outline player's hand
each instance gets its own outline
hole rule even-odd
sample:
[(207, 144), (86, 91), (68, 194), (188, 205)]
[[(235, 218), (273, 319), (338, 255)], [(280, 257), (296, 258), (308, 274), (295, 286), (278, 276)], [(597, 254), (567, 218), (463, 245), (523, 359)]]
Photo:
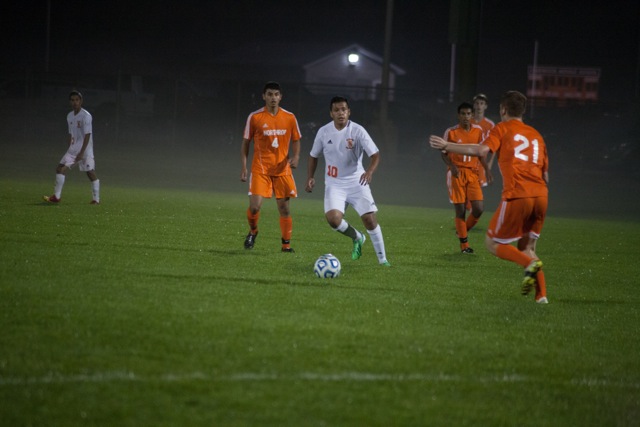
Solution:
[(429, 138), (429, 143), (432, 148), (440, 150), (446, 150), (447, 143), (444, 139), (440, 137), (435, 135), (431, 135)]
[(372, 173), (367, 171), (364, 171), (366, 172), (362, 174), (359, 181), (361, 185), (366, 186), (364, 185), (369, 185), (372, 180)]
[(292, 169), (296, 169), (298, 165), (299, 161), (299, 156), (294, 156), (293, 158), (289, 159), (289, 164)]
[(244, 168), (241, 170), (241, 174), (240, 179), (242, 182), (246, 182), (247, 180), (247, 170), (248, 169)]
[(486, 178), (487, 184), (488, 185), (492, 185), (494, 181), (493, 175), (491, 171), (485, 171)]
[(307, 181), (305, 188), (305, 191), (311, 193), (315, 185), (315, 179), (313, 178), (309, 178)]

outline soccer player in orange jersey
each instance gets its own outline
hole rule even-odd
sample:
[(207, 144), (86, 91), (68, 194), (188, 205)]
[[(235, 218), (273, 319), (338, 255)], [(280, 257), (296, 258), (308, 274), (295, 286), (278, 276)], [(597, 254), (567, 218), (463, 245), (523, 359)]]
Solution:
[[(488, 107), (488, 99), (486, 95), (481, 93), (479, 93), (473, 97), (473, 117), (470, 123), (479, 125), (483, 131), (483, 135), (486, 137), (491, 129), (495, 126), (494, 122), (485, 116), (485, 112)], [(496, 154), (492, 152), (491, 157), (487, 163), (489, 171), (487, 174), (484, 167), (478, 168), (478, 173), (481, 186), (484, 187), (488, 185), (492, 182), (492, 177), (490, 171)]]
[[(503, 179), (502, 199), (490, 222), (485, 241), (488, 250), (497, 257), (519, 264), (524, 268), (525, 274), (522, 284), (522, 294), (527, 295), (535, 287), (535, 300), (539, 303), (547, 303), (546, 284), (541, 262), (535, 251), (537, 241), (542, 231), (548, 204), (548, 154), (544, 140), (537, 130), (522, 121), (528, 99), (519, 91), (508, 91), (502, 97), (500, 103), (501, 122), (495, 126), (481, 144), (456, 144), (434, 135), (430, 136), (429, 142), (432, 148), (465, 155), (478, 156), (485, 156), (490, 152), (494, 153), (499, 152), (498, 163)], [(517, 242), (517, 248), (510, 243)]]
[[(297, 191), (292, 172), (297, 166), (299, 161), (301, 133), (295, 115), (279, 106), (283, 95), (278, 82), (267, 82), (263, 89), (264, 107), (249, 114), (244, 131), (241, 150), (241, 181), (246, 182), (248, 178), (247, 160), (249, 153), (250, 142), (254, 140), (254, 150), (249, 181), (249, 207), (246, 212), (250, 230), (245, 239), (244, 245), (245, 249), (253, 249), (258, 232), (258, 226), (260, 211), (264, 198), (270, 198), (275, 194), (280, 220), (282, 252), (294, 252), (290, 245), (292, 230), (292, 221), (289, 204), (290, 198), (297, 198)], [(288, 153), (291, 146), (292, 156)]]
[[(461, 252), (466, 255), (474, 252), (468, 242), (468, 231), (476, 225), (483, 211), (483, 196), (477, 171), (479, 162), (477, 157), (452, 153), (442, 151), (442, 158), (448, 167), (447, 174), (447, 184), (450, 202), (454, 205), (456, 234), (459, 239)], [(443, 139), (447, 141), (463, 144), (479, 144), (483, 138), (482, 129), (477, 125), (471, 125), (473, 107), (469, 102), (464, 102), (457, 107), (458, 124), (446, 130)], [(471, 203), (471, 213), (465, 220), (467, 200)]]

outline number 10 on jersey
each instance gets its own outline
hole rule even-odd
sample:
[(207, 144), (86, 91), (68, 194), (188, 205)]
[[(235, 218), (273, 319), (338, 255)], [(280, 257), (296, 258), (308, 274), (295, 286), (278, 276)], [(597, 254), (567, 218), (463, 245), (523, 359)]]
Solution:
[(338, 175), (338, 169), (336, 166), (328, 165), (327, 166), (327, 175), (331, 177), (336, 178)]

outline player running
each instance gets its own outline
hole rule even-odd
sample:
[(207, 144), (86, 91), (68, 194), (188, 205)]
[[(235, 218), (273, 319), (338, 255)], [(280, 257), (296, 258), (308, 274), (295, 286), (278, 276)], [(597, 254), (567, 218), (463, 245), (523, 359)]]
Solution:
[[(542, 231), (548, 204), (548, 156), (545, 142), (537, 130), (523, 122), (527, 99), (521, 92), (509, 91), (502, 96), (500, 103), (501, 122), (495, 126), (481, 144), (456, 144), (434, 135), (430, 136), (429, 142), (432, 148), (465, 155), (478, 156), (486, 156), (489, 152), (498, 153), (498, 163), (503, 179), (502, 199), (491, 220), (487, 232), (485, 242), (488, 250), (497, 257), (519, 264), (526, 269), (521, 291), (525, 296), (535, 287), (535, 300), (539, 303), (547, 304), (546, 285), (542, 264), (535, 251), (537, 241)], [(517, 248), (510, 244), (517, 241)]]
[[(345, 209), (351, 205), (360, 216), (374, 247), (379, 263), (384, 266), (391, 266), (387, 259), (382, 231), (376, 216), (377, 208), (369, 185), (380, 161), (379, 150), (363, 126), (349, 120), (351, 111), (347, 99), (343, 97), (333, 97), (330, 103), (330, 115), (333, 121), (320, 128), (315, 139), (308, 162), (308, 176), (305, 190), (311, 193), (315, 185), (314, 175), (318, 164), (318, 157), (324, 156), (326, 164), (324, 206), (326, 220), (333, 229), (351, 238), (353, 242), (352, 259), (357, 260), (361, 257), (363, 245), (367, 237), (344, 220)], [(362, 163), (363, 152), (370, 157), (369, 167), (365, 170)]]

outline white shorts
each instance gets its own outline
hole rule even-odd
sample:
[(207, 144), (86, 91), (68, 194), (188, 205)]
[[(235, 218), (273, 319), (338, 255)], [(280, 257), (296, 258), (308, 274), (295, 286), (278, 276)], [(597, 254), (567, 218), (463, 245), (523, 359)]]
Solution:
[(84, 159), (76, 163), (75, 161), (76, 155), (71, 153), (67, 152), (60, 161), (59, 163), (71, 169), (73, 165), (76, 164), (78, 165), (80, 171), (86, 172), (95, 170), (95, 160), (93, 156), (89, 157), (85, 155)]
[(361, 185), (358, 183), (347, 187), (326, 185), (325, 189), (324, 206), (325, 213), (331, 210), (338, 210), (344, 214), (346, 210), (347, 206), (351, 205), (359, 216), (372, 212), (377, 212), (378, 210), (372, 195), (371, 190), (369, 185)]

